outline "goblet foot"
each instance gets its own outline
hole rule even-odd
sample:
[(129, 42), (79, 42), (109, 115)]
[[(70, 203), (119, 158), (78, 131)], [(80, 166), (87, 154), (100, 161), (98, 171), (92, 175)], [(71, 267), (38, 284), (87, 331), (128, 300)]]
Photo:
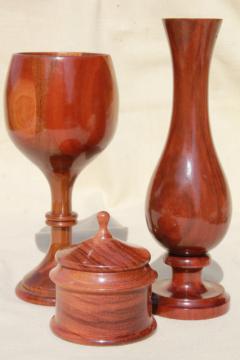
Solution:
[(47, 213), (47, 224), (52, 226), (52, 242), (47, 254), (41, 263), (32, 271), (26, 275), (16, 288), (16, 295), (23, 300), (32, 303), (42, 305), (51, 306), (55, 306), (55, 285), (49, 277), (49, 272), (56, 266), (55, 255), (57, 251), (70, 245), (71, 241), (71, 227), (76, 224), (77, 214), (72, 212), (70, 215), (60, 217), (56, 216), (51, 213)]
[(49, 262), (46, 258), (39, 266), (25, 276), (21, 282), (17, 285), (16, 290), (16, 295), (21, 299), (27, 302), (42, 305), (51, 306), (55, 306), (55, 284), (50, 280), (49, 276), (49, 272), (56, 264), (54, 259)]
[(221, 285), (216, 283), (206, 281), (202, 282), (201, 279), (201, 273), (202, 267), (208, 265), (209, 261), (208, 256), (198, 257), (182, 257), (168, 256), (165, 262), (173, 267), (173, 277), (172, 281), (168, 280), (164, 280), (154, 289), (157, 291), (152, 294), (153, 314), (159, 315), (164, 317), (183, 320), (195, 320), (208, 319), (220, 316), (228, 312), (230, 299), (229, 296)]
[(50, 288), (43, 292), (43, 289), (37, 288), (35, 287), (31, 289), (26, 286), (23, 279), (17, 286), (16, 289), (16, 295), (21, 299), (27, 302), (40, 305), (53, 306), (55, 305), (55, 288)]

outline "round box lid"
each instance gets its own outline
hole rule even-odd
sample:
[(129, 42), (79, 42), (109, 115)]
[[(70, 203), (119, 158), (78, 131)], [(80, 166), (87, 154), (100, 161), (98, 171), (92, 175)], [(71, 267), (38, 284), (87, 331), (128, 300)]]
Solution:
[(149, 252), (143, 248), (127, 244), (119, 240), (113, 238), (108, 229), (108, 224), (110, 216), (107, 212), (103, 211), (97, 214), (99, 226), (99, 230), (95, 237), (84, 241), (78, 245), (75, 245), (63, 250), (58, 251), (56, 255), (56, 259), (63, 267), (75, 270), (91, 272), (116, 272), (136, 269), (144, 266), (149, 263), (151, 257)]

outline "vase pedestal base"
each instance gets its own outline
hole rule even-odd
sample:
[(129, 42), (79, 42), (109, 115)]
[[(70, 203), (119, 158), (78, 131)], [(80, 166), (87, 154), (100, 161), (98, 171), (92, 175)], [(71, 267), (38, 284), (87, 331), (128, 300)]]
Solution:
[(182, 320), (195, 320), (208, 319), (220, 316), (224, 314), (228, 311), (229, 307), (229, 296), (225, 293), (224, 288), (220, 285), (205, 282), (205, 286), (209, 288), (209, 292), (205, 293), (206, 297), (199, 299), (186, 299), (174, 298), (172, 294), (168, 290), (170, 283), (168, 282), (163, 282), (160, 286), (160, 290), (158, 294), (153, 293), (152, 299), (153, 303), (153, 314), (158, 315), (164, 317)]
[(173, 268), (173, 277), (171, 281), (169, 280), (162, 281), (157, 287), (156, 292), (152, 294), (153, 314), (169, 318), (184, 320), (195, 320), (208, 319), (220, 316), (228, 312), (230, 299), (228, 295), (220, 284), (204, 281), (201, 280), (201, 271), (203, 267), (209, 264), (209, 260), (208, 256), (198, 257), (183, 257), (167, 256), (165, 262)]

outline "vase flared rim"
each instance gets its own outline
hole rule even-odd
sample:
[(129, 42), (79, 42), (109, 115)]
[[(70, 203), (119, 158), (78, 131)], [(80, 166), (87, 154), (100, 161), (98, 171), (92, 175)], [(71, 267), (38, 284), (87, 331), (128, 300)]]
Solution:
[(163, 18), (163, 21), (200, 21), (204, 22), (209, 21), (221, 21), (224, 19), (220, 18)]
[(68, 58), (87, 57), (109, 57), (109, 55), (104, 53), (100, 53), (82, 52), (21, 52), (13, 54), (13, 56), (27, 56), (31, 57), (31, 56), (36, 57), (40, 57), (59, 58)]

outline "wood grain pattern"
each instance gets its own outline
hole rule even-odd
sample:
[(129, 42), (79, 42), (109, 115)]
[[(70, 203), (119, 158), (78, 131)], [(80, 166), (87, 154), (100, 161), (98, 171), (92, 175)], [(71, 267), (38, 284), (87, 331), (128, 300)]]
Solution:
[(83, 242), (80, 247), (72, 246), (67, 248), (56, 254), (56, 258), (59, 264), (64, 267), (75, 270), (99, 272), (100, 270), (106, 272), (115, 272), (129, 270), (133, 270), (148, 264), (150, 259), (150, 253), (145, 249), (141, 247), (131, 246), (130, 244), (114, 239), (108, 230), (109, 214), (103, 211), (98, 214), (98, 221), (100, 225), (99, 230), (95, 237), (93, 239), (89, 239)]
[[(151, 285), (158, 275), (149, 267), (150, 254), (145, 248), (134, 247), (112, 238), (107, 229), (109, 214), (101, 211), (98, 215), (100, 226), (98, 234), (93, 238), (67, 249), (62, 250), (57, 252), (57, 267), (50, 272), (50, 276), (56, 285), (56, 313), (51, 322), (51, 328), (56, 335), (66, 340), (89, 345), (109, 345), (127, 343), (149, 335), (156, 327), (156, 322), (152, 316), (151, 293)], [(104, 223), (101, 225), (101, 218)], [(125, 258), (122, 257), (125, 252)]]
[[(217, 302), (212, 301), (214, 297), (222, 296), (224, 303), (224, 312), (228, 307), (228, 297), (219, 285), (211, 285), (211, 291), (206, 284), (201, 283), (200, 271), (202, 267), (206, 265), (206, 253), (220, 242), (227, 230), (230, 221), (231, 209), (229, 190), (215, 151), (210, 132), (208, 112), (208, 82), (209, 68), (214, 42), (220, 26), (221, 20), (217, 19), (168, 19), (164, 21), (170, 45), (172, 55), (174, 74), (174, 94), (172, 120), (167, 142), (162, 156), (153, 175), (149, 188), (146, 205), (146, 214), (148, 226), (156, 239), (169, 251), (170, 256), (165, 261), (174, 268), (173, 281), (163, 284), (159, 291), (159, 305), (156, 311), (163, 316), (179, 318), (205, 318), (220, 315), (223, 311), (216, 311)], [(164, 306), (159, 306), (164, 302), (168, 307), (167, 312)], [(194, 303), (193, 299), (199, 300)], [(198, 266), (196, 271), (196, 261)], [(197, 291), (198, 286), (201, 290)]]
[(6, 90), (6, 110), (7, 126), (11, 137), (16, 146), (43, 171), (50, 185), (52, 197), (52, 209), (46, 216), (48, 225), (52, 226), (52, 241), (47, 255), (41, 264), (30, 273), (26, 275), (16, 289), (17, 295), (24, 300), (43, 305), (55, 305), (55, 286), (49, 278), (49, 270), (55, 266), (55, 252), (71, 244), (71, 228), (76, 222), (77, 215), (72, 211), (71, 198), (73, 184), (80, 171), (100, 152), (107, 146), (114, 133), (117, 121), (118, 101), (116, 82), (111, 59), (108, 55), (84, 53), (20, 53), (14, 55), (10, 66)]

